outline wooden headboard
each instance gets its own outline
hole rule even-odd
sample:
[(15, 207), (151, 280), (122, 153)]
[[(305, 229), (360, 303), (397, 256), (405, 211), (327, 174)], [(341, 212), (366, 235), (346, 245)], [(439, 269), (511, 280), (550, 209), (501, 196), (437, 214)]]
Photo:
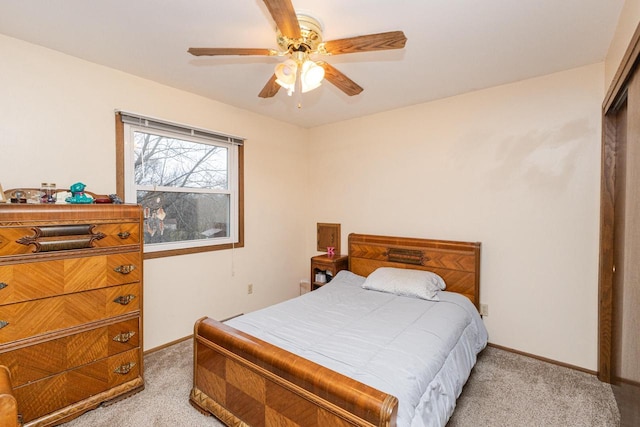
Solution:
[(349, 270), (358, 275), (367, 276), (378, 267), (391, 267), (427, 270), (438, 274), (444, 279), (447, 285), (446, 290), (466, 295), (479, 309), (480, 250), (480, 243), (450, 241), (400, 237), (394, 237), (358, 234), (351, 233), (348, 240)]

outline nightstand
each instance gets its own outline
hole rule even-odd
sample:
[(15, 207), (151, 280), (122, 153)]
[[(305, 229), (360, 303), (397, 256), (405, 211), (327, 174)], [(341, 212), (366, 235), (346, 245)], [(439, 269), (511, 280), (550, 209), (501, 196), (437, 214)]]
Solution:
[[(311, 260), (311, 290), (314, 290), (329, 282), (339, 271), (348, 269), (348, 256), (344, 255), (335, 255), (331, 257), (325, 254), (312, 257)], [(324, 276), (324, 281), (322, 277), (317, 278), (321, 280), (316, 280), (316, 275)]]

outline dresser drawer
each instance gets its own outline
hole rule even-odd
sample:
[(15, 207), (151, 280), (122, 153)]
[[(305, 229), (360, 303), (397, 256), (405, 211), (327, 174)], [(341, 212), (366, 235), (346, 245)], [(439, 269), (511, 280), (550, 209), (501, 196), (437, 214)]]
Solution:
[(103, 224), (97, 225), (94, 231), (105, 235), (104, 238), (95, 241), (95, 247), (106, 247), (139, 244), (141, 239), (139, 223), (125, 223)]
[(140, 354), (138, 348), (90, 364), (14, 388), (14, 393), (18, 402), (18, 407), (24, 422), (28, 422), (44, 415), (65, 407), (140, 377)]
[(137, 282), (141, 280), (141, 260), (138, 252), (129, 253), (72, 258), (61, 260), (34, 262), (18, 264), (0, 265), (0, 304), (7, 304), (58, 295), (122, 284)]
[(135, 283), (58, 296), (49, 298), (17, 303), (0, 306), (0, 326), (4, 325), (0, 330), (0, 344), (92, 322), (139, 310), (141, 298), (141, 283)]
[(71, 369), (94, 362), (101, 359), (139, 347), (140, 343), (140, 336), (139, 329), (140, 317), (130, 319), (99, 327), (95, 329), (64, 337), (39, 343), (0, 354), (0, 364), (8, 367), (11, 373), (12, 385), (16, 387)]
[(117, 247), (127, 245), (140, 245), (140, 228), (138, 222), (123, 222), (121, 223), (97, 223), (75, 224), (45, 225), (24, 225), (13, 227), (0, 227), (0, 257), (23, 255), (37, 253), (45, 253), (96, 248)]

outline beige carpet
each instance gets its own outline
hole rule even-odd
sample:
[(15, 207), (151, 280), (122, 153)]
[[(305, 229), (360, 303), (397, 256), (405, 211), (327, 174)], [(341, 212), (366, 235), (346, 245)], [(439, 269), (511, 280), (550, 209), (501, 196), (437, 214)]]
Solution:
[[(610, 386), (598, 381), (594, 376), (492, 348), (487, 348), (480, 356), (477, 364), (461, 395), (455, 412), (447, 427), (533, 427), (601, 426), (611, 427), (619, 425), (619, 415)], [(192, 341), (185, 341), (149, 355), (145, 359), (146, 390), (116, 404), (91, 411), (68, 423), (64, 427), (121, 427), (145, 426), (169, 427), (190, 426), (196, 427), (223, 426), (215, 418), (203, 416), (187, 402), (192, 382)]]
[(447, 427), (492, 427), (496, 426), (525, 427), (561, 426), (592, 427), (607, 427), (620, 426), (620, 417), (610, 384), (603, 383), (592, 375), (489, 347), (483, 351), (457, 403), (456, 409)]

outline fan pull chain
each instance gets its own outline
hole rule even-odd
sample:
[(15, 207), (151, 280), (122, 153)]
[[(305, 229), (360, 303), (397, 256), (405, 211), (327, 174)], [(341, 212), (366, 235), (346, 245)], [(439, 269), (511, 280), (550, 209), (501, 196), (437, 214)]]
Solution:
[(297, 69), (296, 73), (295, 88), (295, 94), (296, 98), (295, 100), (297, 108), (300, 109), (302, 108), (302, 83), (301, 79), (302, 67), (302, 63), (299, 63)]

